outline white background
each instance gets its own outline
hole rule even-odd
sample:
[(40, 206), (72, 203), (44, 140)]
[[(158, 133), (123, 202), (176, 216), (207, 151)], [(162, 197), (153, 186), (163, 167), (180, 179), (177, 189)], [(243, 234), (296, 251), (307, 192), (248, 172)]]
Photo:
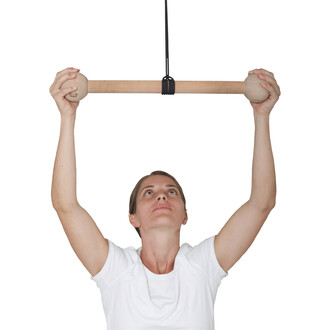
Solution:
[[(329, 188), (330, 180), (329, 140), (329, 13), (326, 1), (260, 1), (168, 0), (170, 75), (176, 80), (225, 80), (243, 81), (251, 69), (264, 68), (274, 73), (283, 93), (270, 116), (271, 138), (277, 177), (277, 203), (251, 247), (233, 267), (219, 287), (215, 307), (215, 329), (329, 329), (329, 250)], [(57, 72), (73, 65), (90, 80), (161, 80), (165, 73), (165, 20), (163, 0), (79, 1), (4, 1), (0, 8), (1, 49), (1, 104), (0, 137), (1, 141), (0, 202), (1, 229), (0, 236), (1, 270), (0, 277), (1, 329), (105, 329), (106, 324), (99, 290), (71, 247), (51, 202), (51, 182), (60, 129), (60, 114), (49, 90)], [(187, 201), (189, 223), (182, 227), (180, 244), (187, 242), (193, 246), (210, 236), (217, 234), (229, 218), (250, 196), (254, 132), (253, 109), (244, 95), (177, 94), (172, 96), (152, 94), (88, 94), (78, 107), (75, 129), (78, 201), (91, 215), (104, 235), (122, 247), (141, 247), (141, 241), (128, 219), (128, 204), (130, 193), (139, 179), (154, 170), (164, 170), (175, 176), (183, 188)]]

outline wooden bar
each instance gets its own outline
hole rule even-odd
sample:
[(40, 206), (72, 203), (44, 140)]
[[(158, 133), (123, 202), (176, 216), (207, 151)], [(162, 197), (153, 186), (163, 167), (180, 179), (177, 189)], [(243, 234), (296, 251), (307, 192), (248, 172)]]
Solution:
[[(88, 93), (155, 93), (162, 94), (162, 81), (146, 80), (88, 80)], [(238, 81), (175, 81), (175, 93), (197, 93), (220, 94), (244, 94), (245, 88), (245, 83)]]
[[(71, 79), (66, 81), (62, 84), (61, 89), (76, 87), (76, 90), (69, 93), (64, 97), (70, 101), (79, 101), (85, 97), (88, 93), (153, 93), (162, 94), (162, 80), (88, 80), (83, 74), (78, 73), (75, 79)], [(243, 81), (175, 81), (175, 93), (183, 93), (218, 94), (243, 94), (252, 102), (264, 102), (269, 96), (269, 92), (261, 86), (261, 81), (256, 74), (251, 74)]]

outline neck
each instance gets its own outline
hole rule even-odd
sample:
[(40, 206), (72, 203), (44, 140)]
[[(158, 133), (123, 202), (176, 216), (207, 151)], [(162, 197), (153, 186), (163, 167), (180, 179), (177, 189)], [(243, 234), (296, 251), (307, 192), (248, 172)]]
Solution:
[(173, 236), (173, 234), (168, 236), (162, 233), (153, 237), (148, 236), (144, 235), (142, 241), (142, 248), (140, 256), (143, 264), (152, 272), (156, 274), (166, 274), (172, 271), (174, 267), (175, 258), (180, 248), (180, 240), (179, 231), (177, 235)]

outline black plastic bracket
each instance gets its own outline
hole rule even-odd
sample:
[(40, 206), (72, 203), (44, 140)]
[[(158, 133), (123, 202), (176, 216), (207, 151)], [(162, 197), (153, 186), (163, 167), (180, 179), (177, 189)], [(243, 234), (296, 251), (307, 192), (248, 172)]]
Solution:
[(167, 75), (168, 76), (163, 77), (162, 84), (162, 95), (174, 95), (175, 93), (175, 80), (171, 77)]

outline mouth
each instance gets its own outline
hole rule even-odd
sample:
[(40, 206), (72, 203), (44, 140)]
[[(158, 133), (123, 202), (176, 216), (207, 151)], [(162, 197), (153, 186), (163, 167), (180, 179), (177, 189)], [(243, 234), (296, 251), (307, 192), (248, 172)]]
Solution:
[(164, 206), (159, 206), (154, 209), (153, 211), (167, 209), (171, 210), (170, 209), (168, 206), (166, 206), (162, 205)]

